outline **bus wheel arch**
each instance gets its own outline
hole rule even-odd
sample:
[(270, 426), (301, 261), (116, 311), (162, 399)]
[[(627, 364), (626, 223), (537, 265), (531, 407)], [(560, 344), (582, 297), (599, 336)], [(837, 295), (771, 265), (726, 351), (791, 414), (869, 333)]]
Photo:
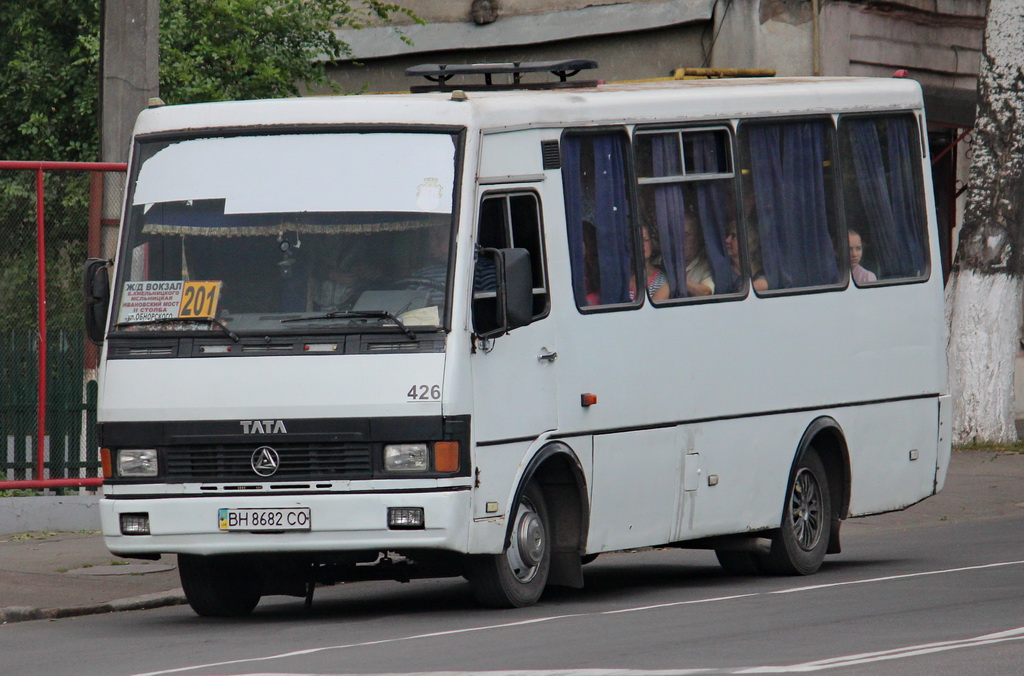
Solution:
[(758, 558), (761, 569), (778, 574), (805, 575), (816, 572), (826, 553), (839, 553), (839, 529), (842, 519), (848, 514), (849, 496), (849, 455), (842, 429), (834, 419), (824, 416), (813, 421), (805, 431), (791, 466), (780, 528), (773, 538), (770, 551)]
[[(581, 463), (571, 448), (559, 441), (545, 446), (533, 457), (523, 474), (512, 501), (502, 555), (471, 556), (467, 574), (479, 602), (492, 607), (519, 607), (533, 604), (538, 600), (546, 585), (583, 587), (581, 555), (584, 550), (589, 514), (586, 485)], [(538, 567), (525, 574), (515, 572), (523, 565)]]
[(585, 476), (579, 459), (569, 446), (561, 442), (554, 442), (547, 445), (533, 458), (524, 474), (520, 489), (531, 482), (536, 482), (544, 493), (552, 524), (552, 564), (548, 584), (576, 588), (583, 587), (582, 559), (585, 548), (590, 516), (588, 494)]
[(840, 524), (849, 514), (851, 475), (849, 451), (845, 436), (840, 425), (831, 417), (823, 416), (813, 421), (804, 434), (797, 457), (810, 450), (816, 453), (824, 466), (828, 482), (831, 505), (831, 518), (828, 554), (840, 553), (841, 549), (839, 536)]

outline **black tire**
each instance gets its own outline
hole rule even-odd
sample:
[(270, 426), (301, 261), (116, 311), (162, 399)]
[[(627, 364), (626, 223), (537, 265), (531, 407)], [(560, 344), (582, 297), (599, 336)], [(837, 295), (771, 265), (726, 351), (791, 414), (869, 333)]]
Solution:
[(581, 557), (581, 565), (587, 565), (591, 563), (597, 559), (601, 555), (598, 553), (594, 553), (592, 554), (588, 554)]
[(179, 575), (187, 601), (197, 615), (209, 617), (236, 617), (249, 615), (261, 599), (258, 574), (255, 568), (245, 560), (235, 557), (217, 557), (180, 554), (178, 558)]
[(827, 476), (823, 465), (815, 452), (809, 450), (799, 460), (789, 482), (781, 527), (772, 539), (771, 552), (758, 558), (761, 566), (767, 572), (782, 575), (810, 575), (818, 570), (828, 549), (832, 514)]
[(743, 576), (750, 576), (759, 575), (761, 572), (759, 561), (756, 554), (752, 552), (731, 550), (715, 550), (716, 557), (723, 570), (732, 575)]
[(483, 605), (496, 608), (524, 607), (535, 604), (543, 593), (549, 573), (551, 555), (550, 522), (543, 494), (536, 484), (529, 484), (523, 492), (516, 508), (509, 546), (502, 554), (478, 556), (471, 559), (468, 576), (476, 598)]

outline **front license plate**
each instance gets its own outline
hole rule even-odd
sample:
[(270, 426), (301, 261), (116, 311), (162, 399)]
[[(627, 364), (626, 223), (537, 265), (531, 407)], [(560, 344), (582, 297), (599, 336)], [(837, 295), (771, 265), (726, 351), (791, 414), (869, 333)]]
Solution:
[(311, 513), (308, 507), (300, 508), (225, 508), (219, 509), (218, 519), (220, 531), (271, 531), (294, 530), (311, 530)]

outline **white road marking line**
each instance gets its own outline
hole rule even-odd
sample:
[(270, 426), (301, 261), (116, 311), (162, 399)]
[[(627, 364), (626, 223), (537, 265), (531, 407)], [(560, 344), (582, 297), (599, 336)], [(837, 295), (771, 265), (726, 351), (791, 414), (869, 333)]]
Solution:
[(815, 585), (772, 591), (768, 594), (784, 594), (808, 591), (812, 591), (834, 587), (905, 579), (918, 577), (953, 573), (1024, 564), (1023, 560), (954, 568), (904, 574), (865, 579)]
[[(601, 616), (662, 609), (670, 607), (726, 601), (744, 598), (809, 591), (849, 585), (892, 581), (924, 576), (964, 572), (1024, 564), (1024, 560), (1019, 560), (881, 577), (763, 592), (691, 600), (613, 610), (550, 616), (499, 624), (465, 628), (331, 646), (324, 646), (259, 657), (245, 658), (141, 673), (134, 676), (159, 676), (201, 669), (275, 660), (324, 652), (492, 630), (511, 628), (566, 619)], [(662, 676), (684, 676), (703, 673), (783, 673), (787, 671), (811, 671), (863, 663), (859, 662), (842, 662), (840, 660), (857, 659), (869, 662), (991, 643), (1024, 639), (1018, 634), (1023, 628), (972, 639), (898, 649), (832, 659), (840, 661), (834, 665), (828, 660), (784, 667), (748, 667), (743, 670), (700, 669), (636, 672), (647, 675)], [(559, 676), (632, 676), (631, 670), (560, 670), (475, 672), (492, 676), (539, 676), (543, 674)], [(463, 676), (461, 672), (423, 672), (435, 676), (449, 675)], [(886, 656), (898, 653), (898, 657)]]
[(600, 615), (610, 615), (653, 610), (677, 606), (710, 603), (759, 596), (764, 595), (764, 591), (752, 593), (735, 595), (683, 601), (671, 602), (646, 606), (604, 611), (600, 611), (593, 614)]
[(259, 657), (245, 658), (142, 673), (134, 676), (157, 676), (194, 670), (256, 662), (283, 659), (290, 657), (313, 654), (330, 651), (387, 644), (429, 638), (462, 634), (480, 631), (502, 629), (577, 617), (584, 617), (593, 614), (567, 614), (537, 618), (493, 625), (488, 625), (420, 634), (409, 636), (388, 638), (356, 643), (330, 646), (324, 646)]
[(612, 669), (587, 668), (585, 669), (485, 671), (443, 671), (421, 672), (398, 672), (369, 674), (365, 673), (357, 674), (315, 674), (277, 673), (264, 672), (248, 674), (244, 676), (695, 676), (705, 674), (725, 673), (720, 670), (712, 669), (680, 669), (658, 670)]
[(958, 649), (989, 645), (1009, 641), (1024, 640), (1024, 626), (1019, 628), (971, 638), (910, 646), (887, 650), (832, 658), (800, 664), (770, 667), (751, 667), (729, 672), (739, 674), (787, 673), (818, 671), (905, 658)]

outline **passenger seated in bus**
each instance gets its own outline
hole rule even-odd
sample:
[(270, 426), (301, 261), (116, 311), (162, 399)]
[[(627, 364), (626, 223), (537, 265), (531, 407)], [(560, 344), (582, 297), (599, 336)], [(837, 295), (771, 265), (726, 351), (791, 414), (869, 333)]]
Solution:
[(706, 296), (715, 293), (715, 286), (710, 265), (707, 260), (705, 252), (705, 246), (699, 223), (695, 211), (688, 210), (684, 226), (684, 246), (686, 265), (686, 279), (688, 296)]
[(587, 306), (601, 304), (601, 282), (596, 227), (592, 222), (586, 220), (582, 221), (582, 239), (583, 247), (585, 300)]
[(357, 241), (338, 252), (332, 263), (325, 266), (318, 275), (312, 290), (312, 309), (330, 312), (350, 309), (362, 291), (380, 286), (380, 275), (366, 255), (365, 242)]
[[(645, 265), (645, 273), (647, 292), (652, 301), (661, 301), (669, 298), (670, 292), (667, 276), (661, 267), (662, 263), (660, 246), (649, 227), (643, 226), (641, 230)], [(636, 287), (635, 280), (631, 280), (630, 295), (631, 300), (636, 300)]]
[(876, 275), (860, 265), (863, 255), (863, 244), (861, 235), (856, 230), (848, 229), (851, 270), (851, 274), (854, 280), (858, 285), (877, 281)]
[[(748, 231), (748, 244), (750, 259), (750, 274), (751, 284), (755, 291), (759, 292), (768, 289), (768, 281), (763, 271), (759, 267), (755, 268), (760, 259), (759, 251), (756, 242), (756, 233)], [(725, 242), (727, 252), (729, 256), (733, 273), (736, 277), (736, 284), (738, 285), (743, 276), (740, 263), (740, 255), (737, 229), (735, 224), (728, 224)]]
[(448, 275), (448, 262), (449, 232), (445, 227), (433, 226), (428, 229), (425, 253), (426, 260), (407, 276), (398, 282), (399, 289), (427, 291), (426, 306), (443, 306)]

